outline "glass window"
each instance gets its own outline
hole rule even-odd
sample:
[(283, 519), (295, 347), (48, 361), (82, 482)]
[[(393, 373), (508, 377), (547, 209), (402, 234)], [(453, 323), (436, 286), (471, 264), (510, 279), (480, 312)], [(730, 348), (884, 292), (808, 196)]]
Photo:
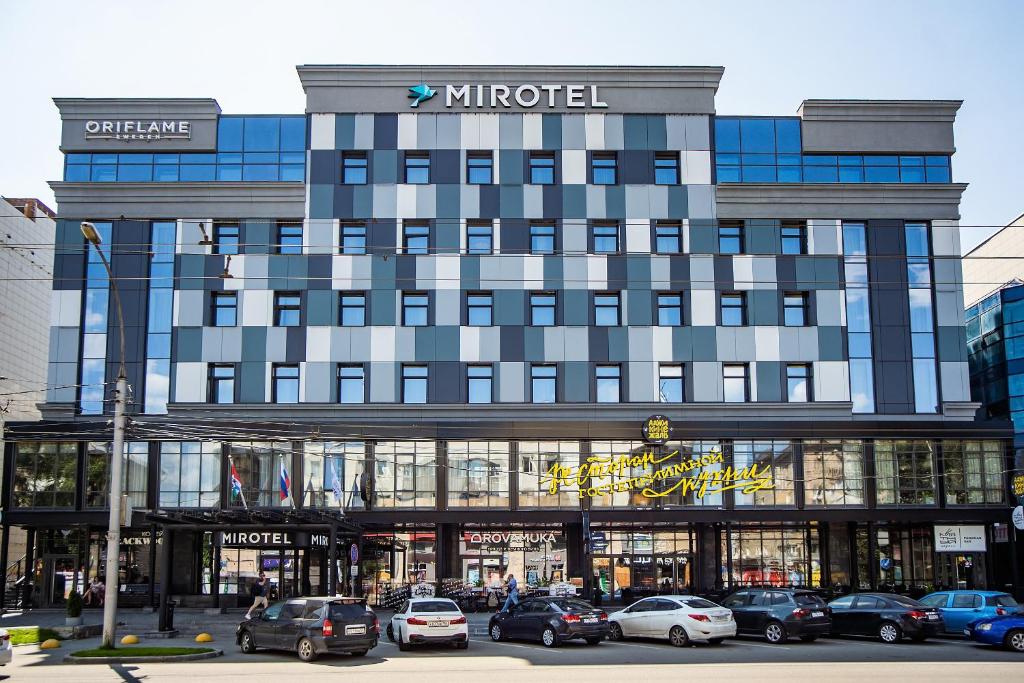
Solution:
[(535, 292), (530, 294), (530, 303), (531, 325), (536, 326), (551, 326), (555, 325), (556, 302), (556, 294), (553, 292)]
[(307, 483), (303, 493), (303, 507), (324, 508), (364, 509), (365, 505), (360, 494), (360, 479), (365, 470), (366, 447), (363, 442), (306, 441), (304, 445), (304, 471), (306, 475)]
[[(755, 525), (733, 525), (728, 539), (723, 538), (721, 545), (721, 562), (726, 571), (729, 567), (733, 571), (726, 581), (731, 585), (820, 586), (820, 553), (816, 544), (807, 543), (807, 532), (805, 527), (784, 527), (753, 524)], [(765, 605), (773, 603), (779, 593), (772, 591), (752, 591), (754, 605)]]
[(847, 222), (842, 225), (848, 342), (850, 361), (850, 392), (854, 413), (869, 413), (874, 411), (873, 370), (870, 307), (867, 268), (866, 245), (866, 227), (864, 223)]
[(342, 184), (367, 184), (368, 179), (367, 164), (367, 156), (365, 152), (343, 152), (342, 175)]
[(843, 441), (832, 440), (828, 441), (804, 441), (803, 451), (805, 499), (806, 505), (823, 506), (857, 506), (864, 505), (864, 463), (863, 442), (850, 440)]
[(787, 398), (788, 402), (807, 402), (812, 400), (811, 367), (807, 364), (787, 364), (786, 368), (787, 390)]
[(492, 402), (492, 387), (493, 369), (491, 365), (470, 365), (467, 369), (467, 380), (468, 402), (475, 404), (479, 403), (483, 404)]
[(339, 365), (337, 371), (338, 393), (338, 402), (345, 404), (356, 404), (363, 403), (365, 398), (364, 381), (364, 368), (360, 365)]
[(275, 326), (291, 327), (298, 327), (301, 323), (301, 297), (299, 292), (275, 292), (274, 299), (274, 321)]
[(12, 490), (14, 508), (74, 508), (75, 498), (78, 457), (78, 444), (74, 442), (20, 442), (15, 444), (15, 463)]
[(299, 403), (299, 389), (300, 373), (298, 364), (273, 364), (272, 369), (272, 386), (273, 390), (272, 403)]
[(428, 312), (429, 298), (427, 292), (404, 292), (402, 295), (402, 307), (403, 311), (402, 324), (405, 326), (424, 326), (428, 325)]
[(723, 397), (725, 402), (747, 402), (749, 398), (747, 375), (747, 364), (723, 364)]
[(672, 403), (682, 403), (684, 399), (684, 385), (683, 366), (680, 364), (661, 364), (659, 367), (659, 398), (660, 402)]
[(237, 255), (239, 252), (239, 226), (236, 224), (216, 224), (214, 227), (214, 240), (213, 253), (225, 255)]
[(414, 222), (408, 221), (403, 224), (403, 252), (407, 254), (419, 254), (424, 255), (429, 253), (429, 224), (422, 222)]
[(994, 440), (982, 441), (959, 441), (947, 440), (942, 442), (942, 452), (947, 505), (1000, 504), (1005, 503), (1003, 476), (1005, 458), (1002, 443)]
[(212, 324), (216, 327), (232, 327), (237, 325), (237, 292), (214, 292), (212, 295)]
[(209, 392), (208, 399), (209, 403), (230, 404), (235, 402), (235, 366), (228, 364), (209, 364)]
[(159, 503), (160, 507), (180, 507), (187, 508), (210, 507), (219, 504), (221, 479), (221, 442), (207, 442), (189, 441), (187, 442), (160, 442), (160, 464)]
[(657, 294), (658, 326), (681, 326), (683, 322), (682, 307), (682, 294), (674, 292)]
[(801, 292), (784, 294), (784, 325), (791, 327), (799, 327), (808, 325), (807, 316), (807, 294)]
[(559, 487), (556, 492), (551, 493), (548, 474), (555, 465), (574, 467), (580, 463), (580, 443), (575, 441), (523, 441), (518, 443), (518, 507), (523, 508), (548, 508), (561, 507), (579, 510), (578, 487), (571, 481)]
[(363, 223), (353, 223), (343, 222), (340, 227), (340, 253), (345, 254), (366, 254), (367, 237), (366, 232), (366, 225)]
[(448, 479), (448, 508), (473, 507), (508, 508), (510, 504), (509, 481), (510, 459), (510, 446), (509, 442), (493, 441), (449, 441), (447, 451)]
[(554, 153), (550, 152), (536, 151), (529, 152), (530, 178), (530, 184), (554, 184), (555, 178), (555, 162)]
[(613, 185), (617, 184), (617, 156), (615, 152), (592, 153), (592, 182), (596, 185)]
[(359, 292), (340, 292), (340, 326), (364, 326), (366, 322), (366, 298), (365, 293)]
[(414, 152), (405, 152), (405, 183), (410, 184), (430, 184), (430, 159), (428, 153)]
[(478, 293), (467, 293), (467, 320), (469, 326), (488, 326), (492, 325), (492, 317), (493, 295), (488, 292), (480, 292)]
[(792, 224), (783, 222), (781, 229), (782, 251), (783, 254), (803, 254), (807, 253), (806, 240), (806, 227), (802, 224)]
[(468, 184), (492, 184), (493, 180), (493, 154), (489, 152), (472, 151), (467, 153), (467, 166), (466, 175)]
[(718, 230), (719, 242), (719, 253), (724, 254), (740, 254), (744, 253), (743, 234), (743, 226), (738, 224), (721, 224)]
[(435, 441), (407, 441), (391, 442), (383, 441), (374, 446), (375, 485), (373, 493), (374, 506), (381, 509), (394, 508), (435, 508), (436, 502), (437, 455)]
[(303, 232), (301, 224), (279, 224), (277, 230), (277, 253), (282, 254), (302, 254)]
[(530, 254), (555, 254), (555, 227), (554, 223), (531, 223), (530, 228)]
[(654, 163), (654, 180), (656, 185), (675, 185), (679, 183), (679, 158), (678, 153), (673, 152), (671, 153), (656, 153)]
[(721, 324), (724, 326), (742, 326), (746, 325), (745, 295), (741, 293), (724, 293), (720, 294)]
[(556, 366), (552, 365), (539, 365), (535, 364), (531, 366), (531, 401), (534, 403), (556, 403), (556, 377), (557, 375)]
[(618, 326), (620, 323), (620, 298), (618, 293), (594, 293), (595, 326)]
[(875, 442), (875, 452), (878, 504), (883, 505), (935, 505), (935, 494), (933, 446), (931, 441), (917, 440), (880, 440)]
[(491, 254), (493, 251), (493, 224), (489, 221), (482, 223), (471, 222), (467, 223), (467, 231), (466, 242), (468, 254)]
[[(109, 472), (112, 444), (108, 442), (89, 442), (87, 446), (87, 459), (86, 506), (92, 508), (109, 506)], [(145, 507), (148, 475), (148, 456), (149, 444), (145, 442), (126, 442), (122, 470), (122, 493), (128, 497), (133, 507)]]
[(402, 365), (402, 402), (409, 404), (422, 404), (427, 403), (427, 396), (428, 368), (424, 365)]
[(598, 254), (614, 254), (619, 252), (619, 233), (617, 224), (597, 224), (592, 227), (593, 237), (593, 253)]
[(677, 223), (665, 223), (660, 221), (656, 224), (655, 231), (655, 250), (657, 254), (677, 254), (682, 253), (682, 234), (681, 225)]
[(595, 370), (597, 403), (617, 403), (621, 401), (620, 382), (621, 376), (621, 370), (619, 365), (598, 365)]
[[(235, 492), (233, 486), (229, 491), (229, 504), (240, 508), (244, 504), (250, 507), (281, 507), (290, 506), (291, 502), (288, 496), (282, 497), (281, 482), (281, 469), (292, 472), (292, 442), (282, 441), (280, 442), (238, 442), (229, 444), (229, 468), (234, 468), (241, 485), (240, 494)], [(289, 495), (296, 486), (301, 487), (301, 482), (294, 481), (289, 488)]]

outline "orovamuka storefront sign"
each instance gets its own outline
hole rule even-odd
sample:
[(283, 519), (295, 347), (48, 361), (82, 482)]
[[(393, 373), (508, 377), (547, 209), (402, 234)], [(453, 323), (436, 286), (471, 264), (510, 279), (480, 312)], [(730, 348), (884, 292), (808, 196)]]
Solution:
[(934, 526), (935, 552), (986, 552), (986, 544), (985, 529), (983, 525), (938, 525)]

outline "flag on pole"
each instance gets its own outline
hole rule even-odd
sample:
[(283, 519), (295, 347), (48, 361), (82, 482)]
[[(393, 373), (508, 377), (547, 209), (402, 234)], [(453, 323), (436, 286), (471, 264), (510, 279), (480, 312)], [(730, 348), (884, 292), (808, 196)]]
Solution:
[(279, 479), (280, 485), (280, 500), (283, 501), (290, 497), (290, 480), (283, 457), (280, 464), (280, 475)]
[(331, 461), (331, 469), (332, 477), (331, 481), (332, 491), (336, 501), (340, 506), (344, 494), (342, 484), (338, 473), (337, 458), (332, 456)]
[(232, 495), (240, 497), (244, 508), (247, 509), (247, 504), (244, 495), (241, 481), (232, 458), (229, 457), (229, 461), (231, 466), (230, 471), (230, 483)]

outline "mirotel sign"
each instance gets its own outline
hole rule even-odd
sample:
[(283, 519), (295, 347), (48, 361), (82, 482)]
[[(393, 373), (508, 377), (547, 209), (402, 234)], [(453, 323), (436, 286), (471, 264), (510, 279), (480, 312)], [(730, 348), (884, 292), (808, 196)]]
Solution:
[(85, 125), (85, 139), (105, 139), (129, 141), (136, 140), (168, 140), (172, 139), (187, 140), (191, 138), (192, 127), (191, 121), (185, 120), (86, 120)]
[(218, 545), (225, 547), (306, 547), (310, 546), (319, 547), (329, 547), (329, 536), (324, 533), (288, 532), (280, 531), (224, 531), (217, 534)]
[[(499, 84), (447, 84), (443, 87), (445, 107), (508, 109), (516, 106), (529, 109), (539, 106), (554, 108), (560, 104), (568, 108), (607, 108), (608, 104), (600, 99), (597, 85), (585, 85), (525, 84), (514, 86)], [(410, 107), (417, 108), (422, 103), (432, 99), (439, 92), (425, 83), (409, 88)]]

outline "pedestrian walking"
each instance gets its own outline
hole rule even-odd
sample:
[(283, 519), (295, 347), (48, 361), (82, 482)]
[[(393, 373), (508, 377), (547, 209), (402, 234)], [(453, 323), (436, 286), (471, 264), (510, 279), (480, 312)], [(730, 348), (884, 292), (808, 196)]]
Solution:
[(508, 594), (508, 596), (500, 612), (508, 612), (511, 606), (517, 605), (519, 604), (518, 595), (518, 584), (513, 574), (510, 573), (507, 577), (506, 582), (506, 587)]
[(269, 606), (268, 595), (270, 586), (265, 574), (266, 573), (260, 572), (258, 581), (254, 582), (250, 590), (251, 595), (253, 598), (253, 602), (246, 614), (245, 619), (251, 618), (253, 610), (261, 607), (264, 609)]

